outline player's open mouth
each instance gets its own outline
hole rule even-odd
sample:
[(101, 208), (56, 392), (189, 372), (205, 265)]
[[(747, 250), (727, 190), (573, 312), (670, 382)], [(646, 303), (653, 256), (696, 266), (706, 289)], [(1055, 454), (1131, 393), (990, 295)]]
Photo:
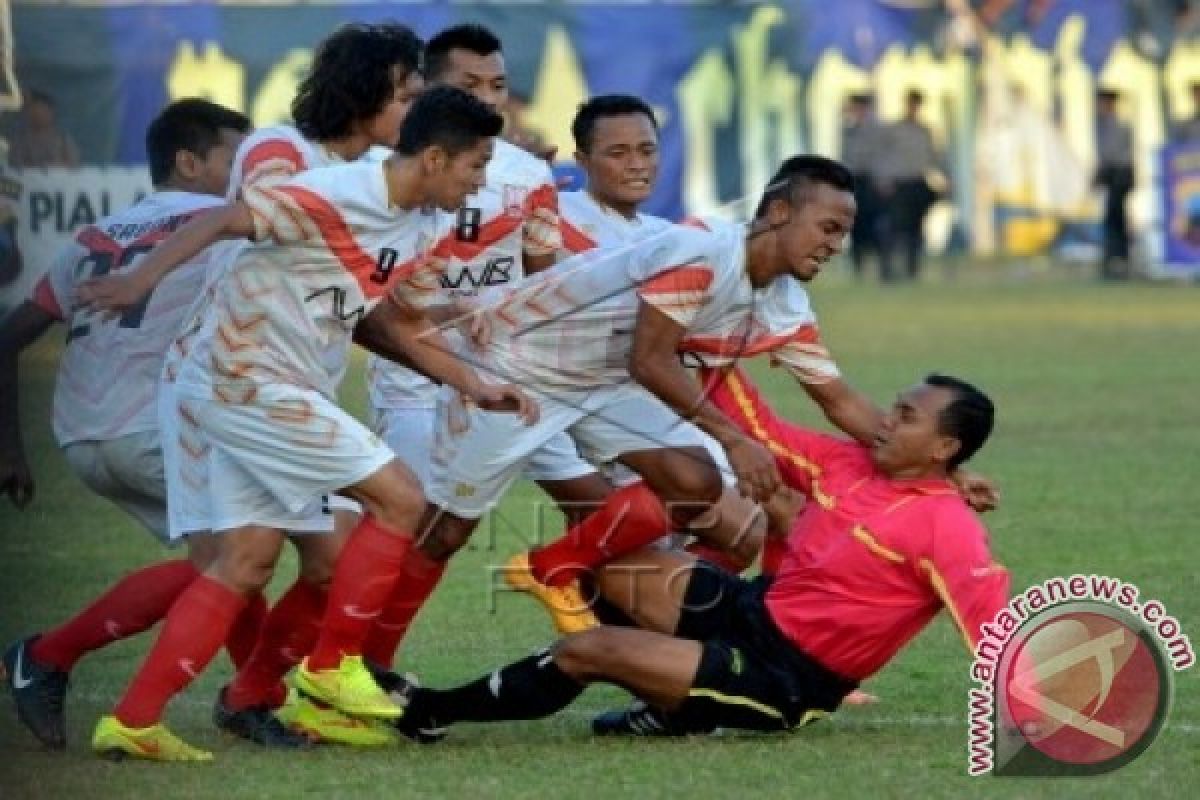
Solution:
[(642, 179), (631, 179), (624, 181), (624, 185), (630, 188), (637, 189), (643, 189), (648, 188), (650, 184), (648, 179)]

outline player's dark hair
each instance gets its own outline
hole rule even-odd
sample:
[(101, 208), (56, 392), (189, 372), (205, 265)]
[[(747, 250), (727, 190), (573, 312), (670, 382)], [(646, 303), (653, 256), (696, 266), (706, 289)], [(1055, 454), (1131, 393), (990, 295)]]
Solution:
[(221, 131), (226, 129), (243, 133), (250, 130), (251, 122), (248, 117), (238, 112), (201, 98), (189, 98), (175, 101), (162, 110), (146, 129), (145, 143), (152, 184), (160, 187), (169, 179), (174, 169), (178, 151), (184, 150), (202, 158), (206, 157), (211, 149), (219, 143)]
[(994, 423), (994, 405), (988, 396), (972, 385), (954, 377), (933, 373), (924, 378), (927, 385), (950, 390), (956, 398), (940, 412), (938, 423), (940, 433), (959, 439), (960, 448), (946, 465), (952, 470), (969, 460), (984, 444), (992, 431)]
[(410, 28), (399, 23), (387, 22), (375, 24), (356, 23), (344, 25), (319, 44), (309, 74), (301, 81), (291, 107), (293, 120), (301, 133), (309, 139), (324, 141), (349, 135), (353, 122), (369, 119), (378, 114), (393, 97), (395, 81), (394, 68), (399, 67), (404, 77), (420, 69), (422, 41)]
[(449, 53), (453, 50), (465, 50), (479, 56), (487, 56), (502, 51), (502, 45), (499, 39), (487, 28), (477, 24), (461, 24), (443, 30), (430, 39), (426, 46), (425, 55), (425, 76), (431, 81), (435, 80), (446, 70)]
[(766, 188), (754, 215), (756, 219), (764, 216), (771, 201), (777, 198), (784, 198), (792, 208), (798, 208), (806, 202), (810, 189), (819, 184), (824, 184), (843, 191), (854, 192), (854, 179), (852, 173), (839, 161), (816, 155), (796, 155), (784, 161)]
[(451, 157), (471, 148), (482, 138), (499, 136), (504, 124), (502, 116), (467, 92), (453, 87), (436, 87), (425, 91), (416, 101), (401, 126), (397, 152), (405, 156), (413, 156), (431, 145), (440, 145)]
[(608, 94), (594, 97), (581, 105), (572, 123), (572, 134), (578, 151), (585, 153), (589, 152), (593, 142), (595, 127), (598, 120), (604, 118), (636, 114), (643, 114), (649, 119), (657, 135), (659, 128), (653, 112), (649, 105), (638, 97), (620, 94)]

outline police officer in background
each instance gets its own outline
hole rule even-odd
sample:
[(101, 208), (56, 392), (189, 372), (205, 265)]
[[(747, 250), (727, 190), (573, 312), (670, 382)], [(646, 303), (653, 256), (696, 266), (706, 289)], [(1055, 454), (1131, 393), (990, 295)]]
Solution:
[(879, 221), (880, 202), (877, 189), (875, 164), (883, 151), (883, 128), (874, 116), (872, 95), (861, 93), (852, 95), (848, 98), (843, 111), (843, 123), (841, 133), (841, 161), (854, 175), (857, 213), (851, 235), (851, 258), (855, 276), (861, 278), (864, 274), (864, 263), (869, 251), (881, 252)]
[(1130, 246), (1126, 203), (1134, 184), (1133, 155), (1133, 139), (1131, 127), (1117, 117), (1118, 92), (1111, 89), (1102, 89), (1097, 92), (1096, 113), (1096, 128), (1097, 168), (1094, 184), (1106, 191), (1102, 224), (1103, 232), (1103, 252), (1099, 276), (1104, 280), (1127, 280), (1130, 273), (1129, 259)]
[[(914, 89), (907, 92), (904, 116), (885, 130), (881, 155), (877, 162), (877, 181), (881, 203), (881, 277), (883, 281), (914, 280), (919, 276), (921, 257), (924, 245), (923, 226), (925, 218), (938, 195), (929, 183), (930, 176), (943, 174), (931, 131), (918, 119), (924, 100), (923, 93)], [(904, 259), (904, 273), (896, 273), (894, 260), (898, 249)]]

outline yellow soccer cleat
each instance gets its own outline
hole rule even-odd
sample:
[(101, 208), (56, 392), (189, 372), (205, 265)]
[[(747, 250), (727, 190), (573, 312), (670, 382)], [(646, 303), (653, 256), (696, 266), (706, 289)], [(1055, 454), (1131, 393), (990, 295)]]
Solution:
[(539, 581), (533, 574), (526, 554), (519, 554), (509, 559), (504, 569), (505, 582), (513, 589), (531, 594), (548, 612), (556, 629), (563, 634), (577, 633), (597, 627), (600, 623), (592, 611), (577, 581), (562, 587), (550, 586)]
[(397, 719), (403, 715), (403, 708), (394, 703), (387, 693), (381, 689), (366, 667), (360, 655), (343, 657), (337, 668), (317, 671), (309, 670), (307, 657), (295, 671), (295, 685), (301, 692), (350, 716), (386, 719)]
[(295, 692), (289, 692), (287, 702), (274, 713), (282, 723), (295, 732), (301, 733), (317, 741), (359, 747), (376, 747), (392, 745), (399, 741), (395, 732), (384, 723), (350, 717), (333, 708), (319, 705), (314, 701)]
[(161, 723), (144, 728), (131, 728), (124, 725), (113, 715), (100, 718), (92, 738), (92, 749), (99, 755), (117, 760), (127, 757), (158, 761), (177, 762), (211, 762), (214, 758), (212, 753), (192, 747), (173, 734)]

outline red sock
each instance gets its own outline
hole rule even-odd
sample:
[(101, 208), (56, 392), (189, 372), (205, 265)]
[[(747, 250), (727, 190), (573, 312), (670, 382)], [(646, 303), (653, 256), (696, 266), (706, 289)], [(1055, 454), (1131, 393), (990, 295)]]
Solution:
[(378, 666), (388, 669), (392, 668), (395, 654), (413, 620), (437, 586), (446, 568), (446, 561), (433, 561), (416, 548), (412, 548), (404, 560), (401, 575), (387, 604), (372, 626), (363, 644), (362, 653), (365, 659)]
[(168, 614), (157, 641), (114, 711), (121, 724), (139, 729), (159, 722), (166, 703), (203, 671), (215, 656), (246, 602), (243, 596), (202, 574), (180, 596)]
[(41, 635), (31, 646), (30, 654), (35, 662), (68, 672), (83, 655), (113, 642), (139, 633), (151, 627), (166, 616), (172, 605), (198, 574), (189, 560), (174, 560), (151, 565), (126, 576), (76, 616), (58, 627)]
[(324, 589), (299, 578), (293, 585), (278, 601), (266, 616), (259, 639), (248, 661), (243, 664), (226, 690), (225, 703), (234, 710), (260, 705), (277, 708), (283, 702), (286, 692), (281, 680), (312, 648), (318, 636), (321, 618), (325, 608), (326, 594)]
[(225, 646), (236, 669), (242, 668), (249, 659), (260, 637), (263, 625), (268, 613), (266, 598), (259, 592), (246, 598), (247, 604), (230, 630), (225, 642)]
[(776, 536), (766, 536), (764, 542), (761, 557), (761, 573), (765, 575), (776, 575), (788, 550), (786, 539)]
[(351, 534), (338, 560), (321, 629), (320, 637), (308, 659), (310, 670), (335, 669), (345, 655), (359, 655), (368, 630), (391, 596), (400, 575), (405, 556), (413, 542), (410, 534), (389, 531), (367, 514)]
[(563, 587), (583, 573), (656, 540), (672, 529), (662, 502), (644, 483), (639, 482), (614, 491), (599, 509), (578, 525), (571, 527), (564, 536), (548, 545), (530, 552), (529, 559), (534, 576), (544, 584)]
[(742, 571), (741, 564), (728, 552), (697, 541), (686, 546), (685, 550), (703, 560), (718, 567), (723, 570), (735, 575)]

